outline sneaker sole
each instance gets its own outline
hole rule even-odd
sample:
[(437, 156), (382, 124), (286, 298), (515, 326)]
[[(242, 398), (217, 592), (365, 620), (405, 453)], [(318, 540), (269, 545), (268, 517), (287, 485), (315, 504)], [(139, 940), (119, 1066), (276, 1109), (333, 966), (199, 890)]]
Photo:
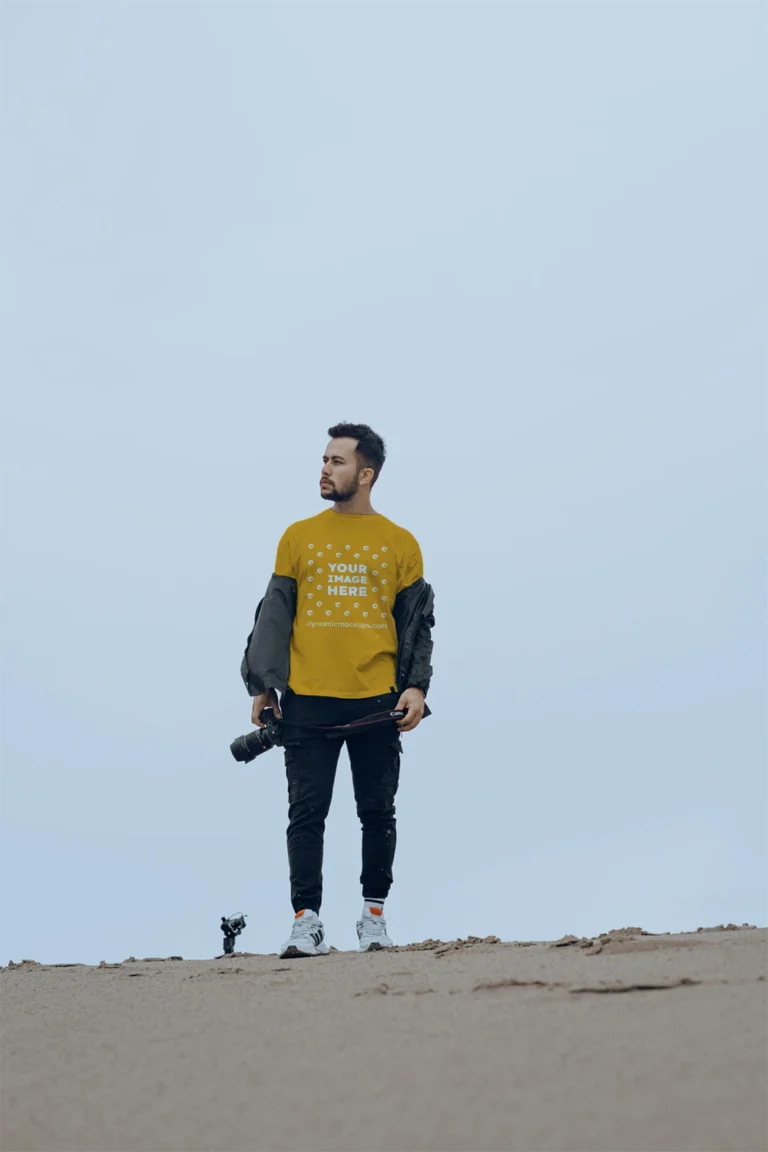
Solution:
[(382, 951), (394, 945), (383, 945), (378, 942), (373, 942), (366, 947), (360, 947), (360, 952), (369, 952)]
[(290, 946), (280, 953), (280, 959), (310, 958), (329, 954), (327, 950), (316, 950), (312, 952), (303, 951), (295, 946)]

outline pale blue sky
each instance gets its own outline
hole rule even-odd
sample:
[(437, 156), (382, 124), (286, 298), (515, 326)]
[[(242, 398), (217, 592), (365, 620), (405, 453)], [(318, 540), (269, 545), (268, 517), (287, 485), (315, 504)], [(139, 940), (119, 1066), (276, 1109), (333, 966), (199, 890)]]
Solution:
[[(388, 919), (396, 940), (494, 933), (508, 939), (548, 938), (630, 924), (671, 931), (728, 920), (766, 922), (766, 47), (767, 5), (756, 3), (45, 3), (2, 3), (2, 330), (3, 420), (2, 959), (115, 960), (133, 954), (204, 956), (218, 951), (221, 914), (248, 912), (244, 949), (274, 951), (290, 929), (284, 767), (277, 751), (245, 768), (231, 761), (228, 742), (251, 725), (238, 663), (284, 527), (321, 509), (315, 484), (330, 422), (369, 421), (390, 445), (375, 505), (418, 535), (436, 597), (434, 717), (407, 739), (399, 801), (399, 849)], [(345, 757), (327, 833), (325, 919), (330, 943), (351, 948), (359, 905), (359, 836)]]

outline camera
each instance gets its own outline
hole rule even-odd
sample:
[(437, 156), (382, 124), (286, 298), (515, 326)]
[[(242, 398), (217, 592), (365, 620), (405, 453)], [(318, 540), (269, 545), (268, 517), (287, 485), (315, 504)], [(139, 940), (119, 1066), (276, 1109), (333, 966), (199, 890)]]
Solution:
[(237, 916), (228, 917), (222, 917), (221, 922), (221, 928), (224, 936), (223, 945), (224, 954), (229, 955), (233, 954), (236, 937), (243, 931), (246, 925), (246, 917), (243, 913)]
[(282, 722), (276, 718), (272, 708), (266, 708), (259, 714), (264, 727), (260, 729), (256, 729), (235, 739), (230, 746), (231, 753), (236, 761), (246, 763), (250, 762), (257, 757), (275, 746), (281, 746), (283, 742), (282, 729)]

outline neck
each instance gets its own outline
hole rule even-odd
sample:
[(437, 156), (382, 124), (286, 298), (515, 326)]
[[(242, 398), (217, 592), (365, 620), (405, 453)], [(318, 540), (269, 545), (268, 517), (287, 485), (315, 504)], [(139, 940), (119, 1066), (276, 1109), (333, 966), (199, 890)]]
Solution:
[(351, 500), (334, 504), (333, 511), (342, 515), (373, 515), (377, 514), (371, 504), (370, 493), (367, 491), (358, 491)]

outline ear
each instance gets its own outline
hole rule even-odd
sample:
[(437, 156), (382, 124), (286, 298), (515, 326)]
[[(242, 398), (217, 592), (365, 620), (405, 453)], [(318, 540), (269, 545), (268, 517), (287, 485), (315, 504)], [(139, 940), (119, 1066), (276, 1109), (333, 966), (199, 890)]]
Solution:
[(367, 467), (361, 470), (359, 474), (359, 483), (363, 486), (370, 487), (372, 484), (374, 476), (374, 469)]

